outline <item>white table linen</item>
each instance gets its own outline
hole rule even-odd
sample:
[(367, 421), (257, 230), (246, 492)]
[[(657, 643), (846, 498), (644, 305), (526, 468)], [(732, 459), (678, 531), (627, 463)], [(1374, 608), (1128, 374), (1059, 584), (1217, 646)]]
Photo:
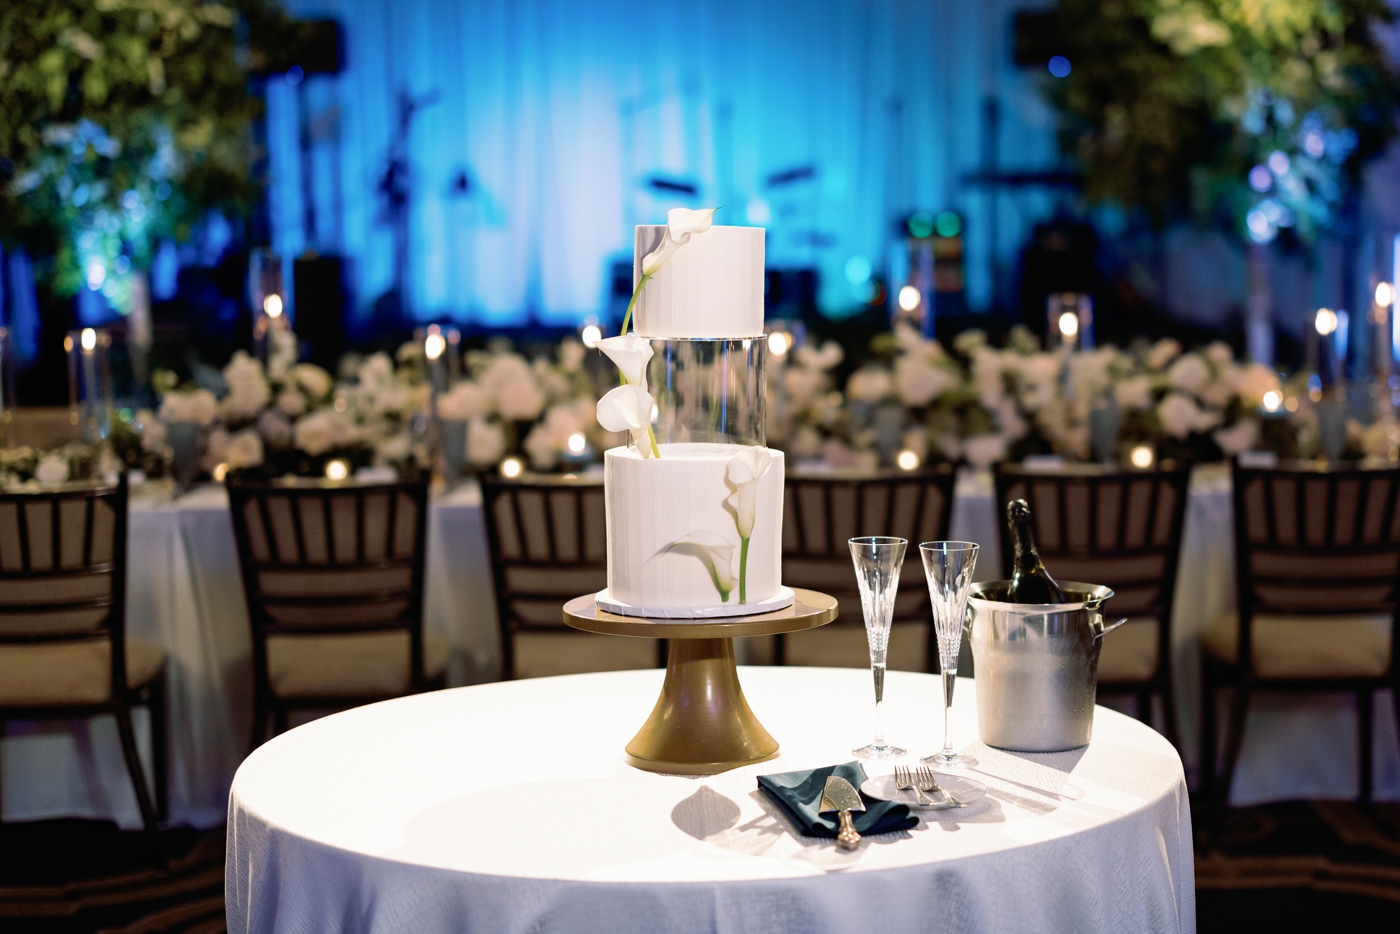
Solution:
[[(1054, 754), (1007, 754), (976, 742), (974, 684), (959, 682), (953, 716), (954, 742), (982, 760), (973, 776), (987, 783), (989, 796), (965, 811), (939, 811), (906, 833), (871, 838), (852, 854), (830, 841), (799, 837), (757, 791), (756, 775), (842, 762), (871, 734), (872, 699), (868, 672), (841, 669), (743, 668), (740, 676), (755, 713), (783, 746), (781, 758), (712, 777), (674, 776), (637, 771), (622, 762), (621, 749), (648, 714), (663, 676), (653, 669), (485, 685), (385, 702), (318, 720), (265, 744), (238, 769), (230, 799), (226, 893), (230, 932), (712, 932), (838, 932), (882, 930), (1069, 932), (1190, 932), (1196, 929), (1190, 815), (1180, 760), (1165, 739), (1130, 718), (1099, 708), (1093, 743), (1081, 750)], [(934, 751), (940, 682), (933, 676), (891, 671), (886, 688), (887, 736), (917, 751)]]
[[(251, 704), (251, 642), (226, 496), (221, 488), (206, 486), (172, 502), (138, 496), (133, 499), (130, 527), (129, 623), (134, 634), (162, 643), (171, 655), (171, 820), (205, 828), (222, 821), (229, 783), (246, 750)], [(1357, 792), (1355, 702), (1347, 695), (1260, 695), (1254, 699), (1232, 798), (1235, 805), (1302, 798), (1348, 798)], [(66, 815), (113, 818), (126, 827), (140, 824), (111, 718), (98, 718), (90, 723), (12, 724), (1, 749), (4, 820), (17, 820)], [(499, 669), (499, 637), (479, 488), (468, 483), (432, 503), (425, 601), (427, 626), (450, 641), (449, 685), (471, 684), (494, 679)], [(1183, 757), (1194, 780), (1199, 765), (1200, 632), (1213, 618), (1235, 606), (1232, 513), (1228, 471), (1218, 466), (1196, 470), (1187, 509), (1173, 623), (1173, 664)], [(1000, 577), (999, 522), (990, 473), (964, 471), (957, 482), (950, 535), (981, 544), (976, 580)], [(1400, 751), (1390, 694), (1382, 690), (1374, 703), (1375, 797), (1400, 801)], [(147, 745), (144, 712), (137, 712), (138, 742)]]
[[(222, 487), (205, 486), (176, 499), (137, 492), (132, 499), (129, 524), (128, 628), (132, 635), (164, 646), (168, 654), (169, 702), (170, 820), (198, 827), (215, 826), (225, 820), (229, 783), (249, 748), (252, 701), (251, 635), (226, 493)], [(35, 724), (12, 723), (0, 751), (5, 821), (71, 816), (114, 819), (123, 827), (139, 827), (141, 821), (111, 717), (84, 721)], [(425, 626), (450, 642), (449, 684), (466, 684), (494, 678), (499, 651), (494, 599), (478, 487), (470, 483), (434, 500), (430, 512), (425, 590)], [(151, 767), (145, 711), (136, 714), (138, 740), (149, 777)]]

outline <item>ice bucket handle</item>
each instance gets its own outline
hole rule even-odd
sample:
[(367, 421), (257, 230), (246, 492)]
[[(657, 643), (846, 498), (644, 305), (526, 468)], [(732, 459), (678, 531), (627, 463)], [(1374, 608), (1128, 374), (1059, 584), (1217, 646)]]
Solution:
[(1095, 612), (1093, 623), (1094, 636), (1095, 640), (1101, 639), (1106, 634), (1118, 628), (1127, 622), (1126, 617), (1107, 625), (1104, 624), (1100, 615)]

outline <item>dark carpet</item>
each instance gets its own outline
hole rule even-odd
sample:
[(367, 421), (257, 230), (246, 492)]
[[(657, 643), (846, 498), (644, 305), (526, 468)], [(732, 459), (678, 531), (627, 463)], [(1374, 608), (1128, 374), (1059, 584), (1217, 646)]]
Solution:
[[(1229, 816), (1217, 844), (1198, 856), (1196, 866), (1199, 934), (1236, 934), (1296, 932), (1400, 932), (1400, 804), (1365, 805), (1337, 802), (1295, 802), (1234, 810)], [(140, 832), (124, 832), (103, 821), (52, 820), (0, 825), (0, 930), (7, 934), (216, 934), (225, 931), (223, 889), (224, 832), (175, 829), (162, 831), (154, 841)]]

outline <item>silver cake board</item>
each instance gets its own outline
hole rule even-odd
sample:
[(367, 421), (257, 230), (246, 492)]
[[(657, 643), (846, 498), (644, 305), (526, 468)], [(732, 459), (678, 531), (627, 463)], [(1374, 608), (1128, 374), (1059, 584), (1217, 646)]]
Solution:
[(777, 611), (791, 606), (795, 600), (794, 590), (782, 585), (773, 597), (761, 601), (743, 604), (733, 603), (707, 607), (639, 607), (614, 599), (606, 587), (595, 595), (597, 608), (613, 614), (654, 619), (688, 619), (705, 620), (762, 614)]

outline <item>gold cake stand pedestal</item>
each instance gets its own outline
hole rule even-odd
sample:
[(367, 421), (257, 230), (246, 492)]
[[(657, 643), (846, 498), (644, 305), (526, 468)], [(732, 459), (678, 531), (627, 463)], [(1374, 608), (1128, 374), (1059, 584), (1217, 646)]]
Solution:
[(789, 608), (758, 615), (698, 621), (684, 621), (623, 616), (598, 609), (592, 595), (575, 598), (563, 606), (563, 622), (578, 630), (622, 636), (670, 639), (667, 670), (661, 694), (648, 720), (625, 748), (627, 762), (640, 769), (673, 774), (714, 774), (777, 757), (779, 746), (754, 715), (740, 689), (732, 639), (816, 629), (837, 618), (836, 598), (813, 591), (794, 589), (795, 601)]

